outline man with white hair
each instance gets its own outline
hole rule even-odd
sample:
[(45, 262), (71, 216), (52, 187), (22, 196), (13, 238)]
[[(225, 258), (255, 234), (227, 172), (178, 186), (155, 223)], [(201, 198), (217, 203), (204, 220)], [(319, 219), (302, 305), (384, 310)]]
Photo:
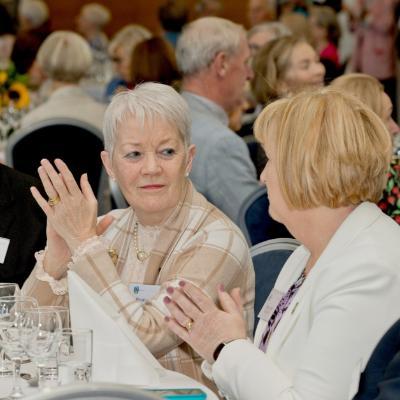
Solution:
[(204, 17), (187, 25), (178, 41), (176, 50), (177, 62), (183, 76), (182, 93), (190, 108), (192, 120), (192, 140), (196, 147), (196, 155), (191, 174), (191, 178), (198, 191), (233, 220), (237, 222), (239, 208), (247, 197), (259, 189), (255, 169), (244, 141), (228, 128), (228, 115), (242, 101), (245, 82), (253, 76), (249, 63), (250, 54), (244, 29), (231, 21), (216, 17)]

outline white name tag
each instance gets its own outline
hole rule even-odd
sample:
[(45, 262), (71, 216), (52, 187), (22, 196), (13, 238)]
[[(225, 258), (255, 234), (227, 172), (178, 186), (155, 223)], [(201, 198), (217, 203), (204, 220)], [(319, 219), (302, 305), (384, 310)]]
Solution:
[(7, 253), (10, 241), (10, 239), (0, 237), (0, 264), (3, 264)]
[(278, 290), (274, 289), (273, 288), (265, 303), (258, 315), (259, 318), (265, 321), (269, 321), (270, 318), (281, 300), (284, 295), (284, 293)]
[(137, 300), (144, 302), (152, 298), (158, 293), (160, 289), (160, 285), (147, 285), (143, 284), (131, 283), (130, 285), (129, 283), (129, 288), (133, 296), (135, 296)]

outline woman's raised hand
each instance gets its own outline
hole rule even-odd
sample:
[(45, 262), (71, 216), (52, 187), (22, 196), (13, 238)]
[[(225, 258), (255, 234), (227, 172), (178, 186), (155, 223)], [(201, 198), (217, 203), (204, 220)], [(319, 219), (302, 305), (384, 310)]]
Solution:
[(178, 336), (194, 348), (194, 350), (210, 363), (214, 362), (213, 355), (215, 350), (220, 343), (228, 342), (237, 339), (245, 339), (247, 335), (246, 323), (243, 317), (243, 311), (241, 302), (240, 291), (237, 287), (229, 294), (225, 292), (222, 285), (219, 286), (218, 291), (219, 301), (222, 309), (220, 309), (214, 304), (213, 300), (200, 289), (188, 282), (180, 282), (180, 288), (175, 288), (169, 287), (167, 290), (169, 297), (164, 297), (164, 302), (171, 314), (171, 317), (166, 317), (166, 322), (169, 328)]
[(49, 223), (57, 234), (64, 240), (71, 252), (72, 252), (86, 240), (96, 235), (97, 205), (97, 201), (95, 196), (88, 181), (87, 174), (82, 175), (80, 181), (80, 187), (76, 182), (71, 172), (63, 161), (59, 159), (54, 160), (57, 171), (48, 160), (43, 159), (38, 170), (40, 178), (49, 199), (45, 199), (35, 187), (31, 188), (32, 195), (45, 213)]

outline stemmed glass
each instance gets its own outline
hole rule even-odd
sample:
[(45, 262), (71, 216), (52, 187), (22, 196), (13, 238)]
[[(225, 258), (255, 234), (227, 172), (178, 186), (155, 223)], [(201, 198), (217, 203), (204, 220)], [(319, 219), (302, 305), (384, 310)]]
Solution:
[[(49, 363), (55, 358), (58, 347), (62, 329), (62, 320), (60, 316), (61, 310), (57, 311), (57, 307), (39, 307), (37, 308), (28, 310), (24, 312), (24, 316), (21, 328), (21, 341), (26, 353), (37, 366), (39, 371), (39, 387), (44, 388), (42, 384), (46, 382), (49, 368)], [(58, 366), (55, 363), (55, 368)]]
[[(0, 297), (8, 296), (12, 296), (19, 295), (20, 291), (20, 289), (17, 283), (0, 283)], [(3, 350), (0, 345), (0, 377), (5, 376), (11, 375), (12, 371), (9, 367), (8, 363), (5, 358), (4, 350)]]
[(21, 364), (25, 352), (21, 342), (21, 326), (24, 319), (24, 314), (27, 310), (38, 307), (38, 303), (34, 298), (22, 296), (6, 296), (4, 297), (0, 297), (0, 344), (9, 358), (13, 361), (14, 367), (14, 374), (13, 387), (9, 397), (15, 399), (23, 397), (24, 395), (20, 386), (19, 383)]

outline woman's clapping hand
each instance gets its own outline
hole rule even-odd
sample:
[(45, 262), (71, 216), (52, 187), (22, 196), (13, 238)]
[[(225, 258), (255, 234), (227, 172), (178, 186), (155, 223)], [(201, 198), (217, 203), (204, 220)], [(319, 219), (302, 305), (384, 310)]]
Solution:
[(178, 336), (194, 348), (194, 350), (210, 363), (214, 362), (213, 355), (215, 350), (220, 343), (228, 342), (237, 339), (242, 339), (247, 338), (246, 323), (243, 317), (242, 303), (239, 288), (233, 289), (230, 294), (226, 293), (221, 284), (218, 289), (218, 297), (222, 309), (218, 308), (210, 297), (191, 283), (182, 281), (179, 288), (168, 287), (167, 291), (170, 297), (164, 297), (164, 302), (171, 314), (171, 317), (166, 317), (166, 322), (169, 328)]
[[(48, 235), (48, 239), (52, 238), (54, 243), (58, 242), (57, 248), (60, 248), (60, 237), (64, 240), (71, 253), (86, 240), (96, 235), (97, 207), (97, 201), (89, 183), (86, 174), (82, 175), (79, 187), (67, 166), (61, 159), (56, 159), (54, 163), (57, 169), (57, 171), (48, 160), (43, 159), (38, 170), (39, 175), (49, 200), (45, 199), (35, 187), (31, 188), (32, 195), (47, 216), (48, 222), (51, 226), (47, 231)], [(54, 232), (50, 231), (54, 228)]]

